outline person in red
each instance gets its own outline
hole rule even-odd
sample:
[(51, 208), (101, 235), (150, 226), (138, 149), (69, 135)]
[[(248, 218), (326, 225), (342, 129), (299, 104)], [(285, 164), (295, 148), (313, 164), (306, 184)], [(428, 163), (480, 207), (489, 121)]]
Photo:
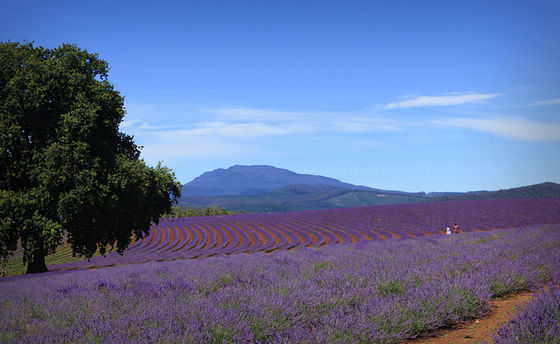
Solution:
[(454, 233), (459, 233), (459, 226), (455, 223), (453, 227)]

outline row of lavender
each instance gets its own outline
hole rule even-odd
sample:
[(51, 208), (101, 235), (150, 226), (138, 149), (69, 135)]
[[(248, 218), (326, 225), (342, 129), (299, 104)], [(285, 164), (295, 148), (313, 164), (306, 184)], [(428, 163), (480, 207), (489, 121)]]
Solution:
[(529, 288), (537, 288), (546, 283), (560, 283), (560, 225), (541, 225), (501, 231), (474, 232), (453, 236), (424, 236), (409, 240), (363, 241), (351, 247), (340, 245), (283, 250), (269, 256), (261, 252), (249, 255), (220, 256), (197, 260), (182, 260), (118, 266), (94, 270), (63, 271), (29, 276), (16, 276), (0, 280), (0, 343), (332, 343), (399, 343), (461, 320), (476, 318), (488, 311), (490, 298)]
[(50, 269), (64, 269), (144, 262), (152, 260), (191, 258), (247, 252), (268, 252), (280, 249), (291, 249), (299, 247), (317, 247), (333, 244), (343, 244), (391, 238), (404, 238), (444, 234), (445, 225), (457, 223), (464, 232), (509, 228), (544, 223), (560, 223), (560, 199), (527, 199), (525, 200), (499, 200), (406, 204), (355, 208), (320, 210), (287, 213), (267, 214), (255, 214), (169, 219), (163, 220), (159, 226), (153, 226), (148, 236), (131, 244), (123, 257), (113, 253), (105, 257), (95, 257), (91, 260), (57, 265)]
[(499, 329), (494, 337), (494, 344), (527, 343), (550, 344), (556, 344), (560, 343), (560, 287), (556, 285), (552, 284), (542, 290), (529, 305), (505, 325)]

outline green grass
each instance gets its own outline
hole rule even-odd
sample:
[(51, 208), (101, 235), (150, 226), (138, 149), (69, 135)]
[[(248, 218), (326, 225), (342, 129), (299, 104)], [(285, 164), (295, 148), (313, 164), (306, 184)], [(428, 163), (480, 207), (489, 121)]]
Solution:
[[(71, 247), (67, 244), (63, 244), (58, 247), (54, 253), (49, 255), (45, 257), (45, 262), (48, 268), (53, 265), (67, 263), (84, 260), (86, 258), (79, 256), (73, 256)], [(27, 267), (24, 263), (23, 258), (23, 252), (20, 248), (8, 260), (4, 265), (6, 270), (7, 276), (12, 276), (21, 275), (26, 273)], [(99, 250), (93, 256), (100, 256)], [(110, 253), (110, 248), (107, 248), (107, 253)]]

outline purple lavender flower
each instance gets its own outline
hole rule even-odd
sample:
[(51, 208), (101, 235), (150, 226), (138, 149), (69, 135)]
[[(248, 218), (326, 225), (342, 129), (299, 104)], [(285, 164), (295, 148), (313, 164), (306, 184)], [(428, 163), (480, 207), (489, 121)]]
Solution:
[(250, 254), (220, 255), (208, 258), (126, 264), (92, 270), (61, 271), (0, 279), (0, 343), (114, 342), (123, 343), (322, 343), (397, 343), (488, 312), (490, 299), (498, 293), (511, 292), (524, 288), (535, 289), (548, 282), (559, 283), (557, 271), (560, 258), (560, 225), (540, 225), (501, 231), (474, 232), (451, 236), (435, 235), (399, 240), (363, 240), (351, 245), (346, 244), (279, 250), (270, 255), (260, 252)]
[(493, 336), (494, 344), (524, 343), (555, 344), (560, 343), (560, 287), (554, 284), (550, 284), (537, 294), (538, 295), (511, 320), (497, 331), (497, 335)]

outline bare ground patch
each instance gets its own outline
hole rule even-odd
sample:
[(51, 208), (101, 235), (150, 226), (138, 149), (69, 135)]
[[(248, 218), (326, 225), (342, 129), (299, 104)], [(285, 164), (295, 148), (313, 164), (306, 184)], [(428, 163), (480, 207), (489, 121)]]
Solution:
[(488, 316), (469, 322), (458, 324), (455, 328), (438, 331), (431, 337), (424, 337), (406, 342), (404, 344), (472, 344), (486, 342), (492, 343), (492, 335), (496, 334), (497, 329), (507, 322), (516, 314), (519, 306), (526, 305), (535, 294), (531, 292), (524, 292), (501, 299), (492, 300), (491, 312)]

